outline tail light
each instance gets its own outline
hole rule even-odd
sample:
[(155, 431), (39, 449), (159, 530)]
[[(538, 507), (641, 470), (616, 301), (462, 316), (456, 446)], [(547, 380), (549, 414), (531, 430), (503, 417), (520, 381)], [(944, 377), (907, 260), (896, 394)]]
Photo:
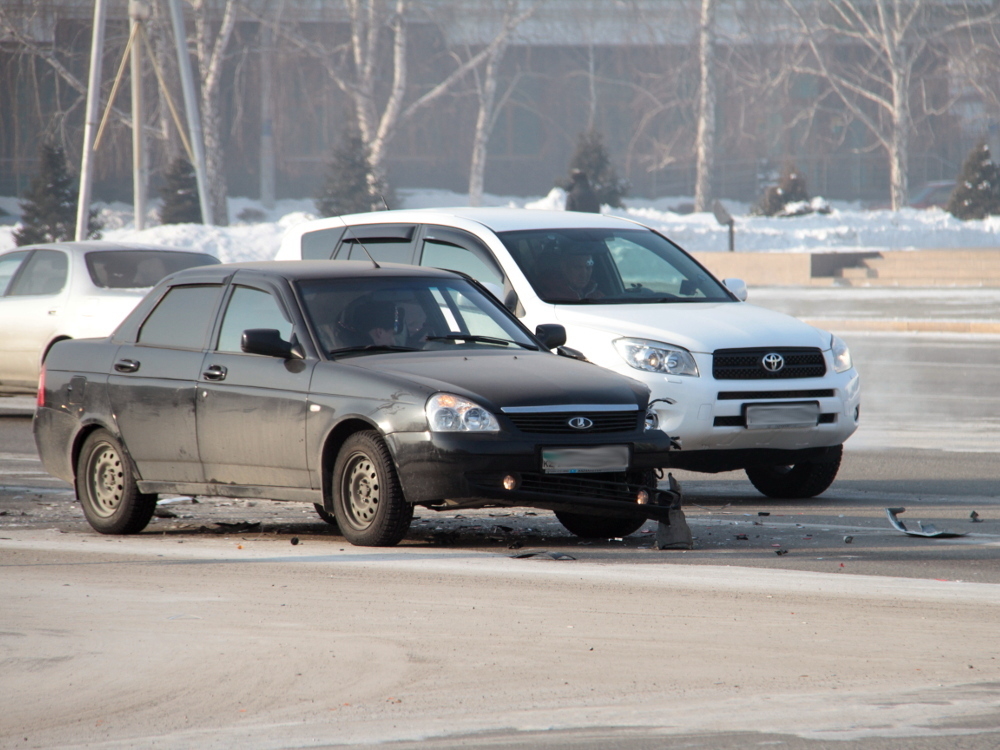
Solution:
[(41, 367), (39, 377), (36, 403), (38, 408), (44, 407), (45, 403), (45, 384), (46, 368), (43, 362)]

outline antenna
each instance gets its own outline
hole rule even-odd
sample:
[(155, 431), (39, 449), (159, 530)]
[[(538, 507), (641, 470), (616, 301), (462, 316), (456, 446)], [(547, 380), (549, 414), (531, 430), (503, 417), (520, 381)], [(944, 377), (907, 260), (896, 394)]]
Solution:
[(338, 216), (338, 217), (344, 225), (349, 238), (353, 238), (362, 248), (372, 263), (374, 268), (380, 269), (381, 267), (375, 260), (359, 237), (353, 234), (351, 226), (346, 224), (342, 217)]
[(388, 206), (387, 202), (384, 196), (381, 192), (379, 192), (379, 196), (382, 201), (386, 211), (390, 210)]

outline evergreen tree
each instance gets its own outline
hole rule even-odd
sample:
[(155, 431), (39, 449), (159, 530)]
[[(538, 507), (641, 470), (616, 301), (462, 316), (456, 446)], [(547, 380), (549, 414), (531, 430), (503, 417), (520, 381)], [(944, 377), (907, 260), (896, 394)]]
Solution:
[(339, 145), (334, 149), (327, 173), (325, 185), (315, 200), (317, 211), (324, 217), (372, 211), (383, 207), (383, 199), (386, 195), (386, 188), (383, 180), (373, 176), (368, 151), (357, 131), (349, 130), (342, 135)]
[(805, 176), (790, 162), (784, 166), (778, 185), (769, 186), (752, 212), (757, 215), (774, 216), (782, 212), (788, 203), (799, 202), (808, 202), (810, 198), (806, 186)]
[(163, 202), (159, 210), (161, 224), (202, 223), (202, 216), (197, 184), (194, 168), (189, 161), (183, 158), (177, 158), (172, 162), (165, 175), (165, 184), (159, 191)]
[[(622, 198), (626, 196), (629, 186), (627, 181), (619, 177), (604, 143), (602, 134), (594, 129), (579, 134), (575, 151), (570, 161), (569, 170), (571, 175), (577, 170), (585, 174), (601, 205), (607, 205), (617, 208), (623, 208)], [(573, 181), (572, 177), (557, 184), (567, 190), (571, 189)]]
[[(49, 143), (43, 143), (40, 148), (40, 172), (31, 182), (25, 200), (20, 205), (22, 210), (21, 225), (14, 233), (15, 244), (19, 246), (57, 241), (72, 240), (75, 234), (78, 195), (75, 178), (68, 169), (64, 150), (59, 146)], [(101, 224), (96, 217), (96, 209), (89, 212), (88, 239), (96, 239), (100, 237)]]
[(968, 155), (964, 163), (955, 188), (946, 206), (946, 210), (961, 220), (982, 219), (991, 215), (1000, 215), (1000, 168), (993, 162), (989, 146), (983, 140)]

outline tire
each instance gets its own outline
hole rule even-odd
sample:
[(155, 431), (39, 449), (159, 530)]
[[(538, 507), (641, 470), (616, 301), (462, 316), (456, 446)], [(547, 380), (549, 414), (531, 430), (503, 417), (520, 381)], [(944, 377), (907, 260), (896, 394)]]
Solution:
[(612, 517), (561, 512), (557, 511), (555, 515), (562, 525), (570, 532), (578, 537), (592, 539), (598, 538), (603, 539), (620, 538), (630, 535), (642, 527), (647, 522), (645, 518)]
[(837, 475), (842, 457), (843, 445), (831, 450), (827, 458), (821, 461), (809, 461), (787, 466), (765, 466), (747, 467), (745, 471), (750, 481), (762, 494), (775, 499), (793, 499), (810, 498), (820, 494), (829, 488)]
[(395, 546), (404, 537), (412, 521), (413, 507), (404, 497), (391, 455), (378, 433), (371, 431), (356, 432), (346, 440), (337, 457), (332, 476), (334, 515), (342, 535), (352, 544), (358, 546)]
[(336, 527), (337, 525), (337, 521), (334, 515), (328, 512), (323, 505), (318, 504), (314, 504), (314, 508), (321, 519), (327, 523)]
[(130, 459), (119, 441), (106, 430), (100, 429), (89, 435), (84, 443), (77, 462), (76, 483), (76, 493), (88, 521), (95, 530), (103, 534), (121, 535), (138, 533), (146, 527), (152, 517), (156, 507), (157, 495), (138, 492)]

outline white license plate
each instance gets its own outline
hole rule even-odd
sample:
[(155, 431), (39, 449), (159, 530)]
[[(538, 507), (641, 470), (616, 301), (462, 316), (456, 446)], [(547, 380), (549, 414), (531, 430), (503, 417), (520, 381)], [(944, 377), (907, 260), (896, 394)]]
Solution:
[(747, 429), (784, 429), (811, 428), (817, 426), (820, 413), (820, 408), (818, 402), (760, 404), (746, 406), (746, 423)]
[(606, 446), (542, 448), (542, 470), (546, 473), (575, 473), (620, 472), (626, 471), (629, 466), (629, 447), (625, 445), (610, 445)]

